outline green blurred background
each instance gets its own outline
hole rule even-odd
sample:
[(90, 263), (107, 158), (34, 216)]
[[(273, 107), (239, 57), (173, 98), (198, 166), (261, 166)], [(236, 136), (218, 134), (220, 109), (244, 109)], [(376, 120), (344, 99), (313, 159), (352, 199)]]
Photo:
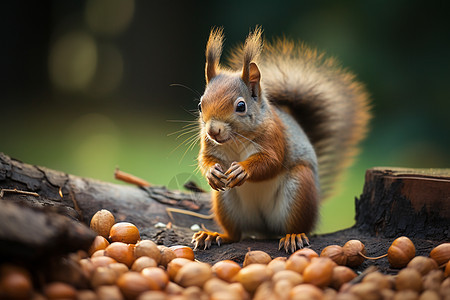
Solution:
[(250, 29), (259, 24), (263, 26), (266, 38), (283, 35), (303, 41), (338, 58), (343, 65), (356, 73), (372, 95), (374, 116), (370, 134), (362, 146), (361, 154), (343, 180), (338, 194), (324, 203), (317, 232), (329, 232), (348, 227), (354, 223), (354, 200), (362, 191), (365, 169), (375, 166), (428, 167), (449, 167), (450, 125), (448, 118), (450, 110), (450, 31), (449, 4), (445, 1), (240, 1), (152, 1), (114, 0), (56, 1), (7, 1), (2, 4), (2, 22), (0, 122), (1, 126), (0, 151), (28, 163), (41, 165), (81, 176), (114, 182), (113, 173), (116, 166), (156, 184), (177, 188), (190, 177), (207, 187), (196, 170), (195, 159), (198, 149), (188, 150), (188, 146), (171, 134), (181, 129), (187, 123), (172, 120), (193, 120), (199, 97), (187, 89), (169, 85), (182, 84), (202, 93), (204, 86), (204, 48), (211, 26), (224, 26), (226, 35), (226, 53), (233, 45), (244, 40)]

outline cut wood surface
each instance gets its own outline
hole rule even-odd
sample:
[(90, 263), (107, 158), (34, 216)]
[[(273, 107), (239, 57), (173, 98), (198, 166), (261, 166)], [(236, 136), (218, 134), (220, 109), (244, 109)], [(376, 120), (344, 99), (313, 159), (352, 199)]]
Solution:
[[(213, 220), (173, 213), (173, 220), (167, 213), (166, 208), (180, 208), (208, 215), (210, 211), (209, 193), (172, 191), (162, 187), (151, 187), (142, 188), (121, 184), (108, 183), (72, 175), (42, 167), (23, 163), (0, 152), (0, 187), (4, 192), (0, 200), (2, 208), (7, 207), (7, 202), (17, 207), (29, 207), (24, 212), (29, 213), (35, 210), (52, 220), (55, 214), (64, 215), (64, 222), (72, 222), (76, 220), (88, 225), (93, 214), (99, 210), (106, 209), (113, 213), (117, 221), (128, 221), (133, 223), (139, 228), (142, 238), (150, 239), (168, 246), (179, 244), (190, 245), (193, 232), (189, 227), (194, 224), (202, 224), (209, 230), (221, 230)], [(443, 204), (442, 199), (431, 202), (411, 191), (416, 196), (414, 203), (424, 202), (426, 208), (412, 209), (403, 222), (390, 223), (393, 218), (384, 218), (384, 226), (380, 226), (375, 217), (378, 207), (375, 201), (387, 201), (383, 192), (370, 186), (385, 186), (387, 192), (394, 184), (390, 182), (401, 172), (373, 169), (368, 171), (366, 186), (362, 195), (356, 202), (357, 223), (354, 227), (330, 234), (310, 236), (311, 248), (319, 253), (325, 247), (332, 244), (342, 245), (350, 239), (360, 239), (365, 245), (369, 256), (376, 256), (384, 254), (394, 239), (403, 234), (408, 235), (416, 245), (417, 255), (428, 255), (431, 249), (443, 241), (449, 240), (438, 231), (448, 227), (448, 218), (442, 206), (438, 208), (439, 212), (436, 216), (434, 206)], [(224, 259), (230, 259), (242, 263), (247, 250), (263, 250), (273, 257), (289, 255), (278, 250), (278, 240), (248, 240), (221, 246), (213, 245), (210, 250), (197, 250), (195, 254), (197, 259), (211, 264)], [(410, 235), (405, 234), (404, 227), (417, 226), (416, 224), (403, 224), (415, 219), (411, 217), (424, 211), (428, 212), (431, 217), (439, 216), (440, 223), (434, 223), (438, 227), (425, 236), (410, 231)], [(444, 169), (431, 175), (422, 174), (427, 184), (437, 176), (444, 182), (438, 189), (442, 191), (442, 196), (448, 206), (448, 178), (450, 173)], [(6, 230), (0, 230), (0, 240), (13, 242), (19, 247), (27, 247), (27, 236)], [(361, 270), (370, 265), (375, 265), (388, 274), (397, 271), (390, 269), (386, 259), (382, 259), (375, 262), (369, 261), (360, 266)], [(22, 258), (20, 252), (14, 252), (2, 246), (2, 254), (7, 254), (18, 259)], [(8, 228), (12, 223), (0, 216), (0, 229)], [(31, 247), (39, 247), (49, 241), (45, 236), (40, 237), (37, 233), (36, 238), (42, 238), (41, 243), (33, 243)], [(158, 228), (154, 225), (159, 222), (173, 224), (172, 228)], [(408, 180), (415, 180), (419, 187), (424, 181), (411, 178), (413, 173), (412, 169), (408, 174)], [(73, 250), (55, 245), (60, 252)], [(376, 184), (370, 182), (373, 178), (381, 182)], [(400, 219), (403, 215), (392, 210)], [(56, 227), (66, 228), (54, 221)], [(400, 225), (398, 232), (391, 228)], [(46, 248), (42, 247), (37, 253), (42, 253)], [(385, 229), (389, 229), (389, 234), (383, 234)], [(80, 244), (80, 249), (88, 247)], [(404, 187), (403, 191), (408, 191), (408, 187)], [(76, 235), (70, 238), (78, 239)]]

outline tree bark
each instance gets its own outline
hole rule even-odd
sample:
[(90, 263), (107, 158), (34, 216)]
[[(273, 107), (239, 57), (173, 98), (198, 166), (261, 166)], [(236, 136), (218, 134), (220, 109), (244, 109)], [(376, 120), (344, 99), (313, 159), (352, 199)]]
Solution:
[(450, 235), (450, 169), (426, 170), (397, 168), (393, 169), (379, 168), (373, 168), (366, 172), (364, 191), (360, 198), (356, 203), (356, 227), (361, 231), (365, 231), (375, 236), (382, 236), (390, 238), (402, 235), (424, 239), (441, 240), (448, 240)]

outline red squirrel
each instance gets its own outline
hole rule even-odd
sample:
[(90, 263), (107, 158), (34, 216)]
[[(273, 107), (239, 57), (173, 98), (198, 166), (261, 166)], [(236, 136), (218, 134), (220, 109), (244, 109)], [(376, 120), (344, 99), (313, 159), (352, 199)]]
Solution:
[(212, 29), (206, 48), (206, 87), (198, 105), (200, 129), (200, 150), (198, 158), (199, 167), (212, 189), (212, 210), (224, 233), (200, 231), (193, 235), (195, 249), (203, 245), (206, 250), (214, 242), (218, 244), (235, 242), (244, 237), (253, 236), (260, 238), (281, 238), (279, 247), (292, 252), (308, 243), (307, 234), (312, 230), (317, 220), (320, 201), (328, 196), (338, 176), (349, 164), (356, 151), (356, 146), (366, 134), (368, 122), (370, 118), (368, 94), (362, 84), (356, 81), (353, 74), (339, 67), (335, 60), (307, 47), (303, 44), (281, 39), (263, 45), (261, 28), (257, 27), (247, 38), (244, 44), (233, 51), (226, 67), (219, 64), (223, 46), (223, 28)]

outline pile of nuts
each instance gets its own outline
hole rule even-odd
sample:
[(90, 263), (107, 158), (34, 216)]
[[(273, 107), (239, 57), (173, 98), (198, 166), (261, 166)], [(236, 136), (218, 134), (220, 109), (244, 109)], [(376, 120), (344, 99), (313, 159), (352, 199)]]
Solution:
[(77, 262), (83, 276), (88, 281), (88, 288), (78, 289), (64, 282), (53, 282), (45, 283), (40, 291), (35, 291), (30, 273), (26, 269), (8, 264), (0, 266), (0, 299), (77, 299), (81, 300), (100, 299), (138, 299), (199, 300), (258, 299), (267, 300), (278, 299), (450, 299), (450, 243), (441, 244), (430, 252), (430, 257), (415, 256), (414, 244), (406, 237), (399, 238), (393, 242), (386, 255), (391, 266), (395, 268), (403, 268), (396, 276), (383, 274), (375, 270), (367, 270), (358, 276), (351, 268), (359, 265), (366, 259), (379, 259), (365, 257), (365, 246), (359, 240), (350, 240), (344, 246), (332, 245), (324, 248), (320, 255), (311, 249), (306, 248), (297, 251), (288, 258), (284, 257), (271, 258), (268, 254), (262, 251), (249, 251), (246, 255), (242, 267), (236, 262), (229, 260), (220, 261), (212, 266), (195, 260), (193, 250), (186, 246), (175, 246), (169, 247), (159, 246), (150, 240), (141, 240), (138, 228), (133, 224), (126, 222), (115, 222), (114, 216), (107, 210), (101, 210), (95, 214), (91, 221), (91, 228), (98, 233), (88, 253), (82, 254), (78, 253)]

